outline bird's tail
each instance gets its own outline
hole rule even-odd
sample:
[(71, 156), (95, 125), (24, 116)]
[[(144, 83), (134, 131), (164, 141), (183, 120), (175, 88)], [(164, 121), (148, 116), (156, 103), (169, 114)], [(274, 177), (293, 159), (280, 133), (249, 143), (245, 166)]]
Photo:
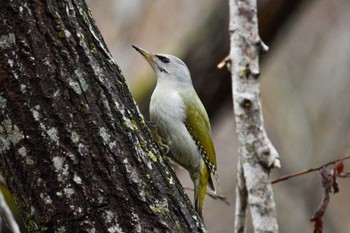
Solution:
[[(211, 172), (208, 178), (208, 184), (210, 189), (215, 193), (216, 193), (217, 188), (214, 181), (213, 175)], [(218, 183), (218, 178), (217, 181)]]
[(199, 175), (195, 176), (193, 180), (194, 184), (194, 195), (195, 209), (202, 219), (203, 219), (202, 210), (205, 197), (207, 188), (208, 180), (209, 180), (210, 172), (204, 161), (202, 161), (202, 163), (200, 167)]

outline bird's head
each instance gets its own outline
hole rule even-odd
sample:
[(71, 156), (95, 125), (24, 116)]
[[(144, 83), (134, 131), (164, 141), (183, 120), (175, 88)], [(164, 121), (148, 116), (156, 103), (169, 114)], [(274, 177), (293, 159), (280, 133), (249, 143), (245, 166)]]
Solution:
[(192, 83), (190, 73), (185, 63), (178, 58), (174, 56), (165, 54), (153, 54), (143, 49), (133, 45), (132, 47), (140, 53), (148, 62), (156, 73), (158, 81), (163, 82), (160, 80), (166, 80), (166, 82), (170, 82), (182, 84), (186, 84), (190, 83), (192, 87)]

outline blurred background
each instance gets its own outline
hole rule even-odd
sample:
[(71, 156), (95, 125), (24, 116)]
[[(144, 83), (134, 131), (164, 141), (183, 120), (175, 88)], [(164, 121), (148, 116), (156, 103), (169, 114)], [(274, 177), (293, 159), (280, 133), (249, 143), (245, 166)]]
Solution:
[[(300, 0), (286, 1), (260, 0), (258, 9), (260, 34), (264, 42), (271, 47), (269, 51), (261, 57), (261, 93), (265, 123), (268, 134), (281, 156), (282, 168), (272, 172), (271, 179), (308, 168), (316, 167), (326, 162), (350, 155), (350, 0)], [(130, 45), (135, 44), (152, 52), (173, 54), (185, 61), (191, 72), (195, 88), (210, 115), (217, 154), (221, 193), (226, 196), (231, 205), (207, 197), (204, 207), (204, 219), (209, 232), (220, 233), (233, 232), (234, 217), (237, 152), (237, 146), (232, 105), (230, 74), (225, 69), (219, 70), (215, 67), (229, 52), (228, 22), (229, 18), (228, 0), (181, 0), (173, 1), (151, 0), (86, 0), (100, 30), (116, 62), (120, 67), (127, 81), (129, 88), (147, 120), (150, 95), (156, 83), (155, 75), (148, 64)], [(280, 231), (289, 233), (312, 232), (313, 226), (309, 220), (321, 200), (323, 191), (318, 173), (313, 173), (273, 185)], [(324, 218), (324, 232), (350, 233), (350, 180), (338, 179), (340, 193), (331, 196), (330, 202)], [(176, 168), (179, 178), (185, 187), (193, 187), (188, 174), (184, 169)], [(192, 201), (193, 192), (187, 191)], [(247, 232), (254, 232), (250, 225)], [(350, 163), (345, 162), (346, 170)]]

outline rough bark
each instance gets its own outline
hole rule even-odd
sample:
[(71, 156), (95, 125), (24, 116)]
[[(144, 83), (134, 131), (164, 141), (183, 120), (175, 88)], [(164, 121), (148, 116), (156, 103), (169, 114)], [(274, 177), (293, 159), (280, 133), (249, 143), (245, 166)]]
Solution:
[(258, 33), (257, 9), (256, 0), (243, 1), (237, 0), (230, 0), (230, 22), (231, 44), (230, 58), (232, 62), (232, 89), (235, 115), (236, 129), (239, 143), (238, 180), (236, 200), (236, 213), (235, 232), (245, 232), (246, 216), (246, 208), (249, 205), (255, 232), (278, 232), (278, 228), (276, 216), (276, 209), (271, 184), (269, 180), (269, 173), (272, 168), (280, 166), (279, 159), (279, 155), (267, 136), (263, 123), (262, 109), (260, 100), (259, 77), (259, 57), (260, 51), (265, 51), (269, 48), (262, 42)]
[(164, 161), (157, 146), (151, 138), (150, 133), (129, 92), (122, 74), (109, 52), (97, 29), (84, 1), (74, 0), (26, 0), (3, 1), (0, 11), (0, 169), (20, 208), (29, 230), (33, 232), (199, 232), (205, 231), (203, 224), (196, 214), (173, 172)]

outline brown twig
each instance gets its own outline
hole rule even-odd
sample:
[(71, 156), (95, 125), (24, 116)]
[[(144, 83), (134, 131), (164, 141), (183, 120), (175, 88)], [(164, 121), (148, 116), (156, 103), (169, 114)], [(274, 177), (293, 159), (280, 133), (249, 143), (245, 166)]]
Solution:
[(322, 218), (327, 208), (330, 201), (330, 194), (339, 192), (338, 183), (337, 185), (336, 179), (338, 172), (337, 165), (341, 166), (340, 170), (342, 170), (343, 166), (342, 162), (337, 162), (332, 170), (328, 170), (326, 167), (322, 167), (319, 171), (321, 178), (322, 185), (324, 190), (323, 193), (322, 200), (319, 206), (315, 211), (310, 220), (310, 221), (314, 223), (314, 229), (313, 233), (322, 233), (323, 227), (323, 222)]
[[(227, 198), (226, 196), (214, 193), (212, 193), (206, 192), (207, 195), (213, 199), (218, 200), (219, 200), (230, 206), (230, 202), (226, 200), (228, 199)], [(185, 190), (194, 191), (194, 189), (193, 188), (185, 187), (184, 188)]]
[(291, 174), (283, 176), (272, 181), (271, 183), (274, 184), (288, 179), (303, 175), (311, 172), (318, 171), (323, 167), (326, 167), (330, 165), (335, 164), (338, 162), (345, 160), (350, 159), (350, 156), (346, 156), (346, 157), (332, 161), (315, 168), (312, 168), (301, 171)]
[[(349, 159), (350, 159), (350, 156), (348, 156), (343, 158), (332, 161), (315, 168), (313, 168), (298, 172), (289, 175), (283, 176), (271, 182), (273, 184), (282, 181), (311, 172), (317, 171), (320, 172), (323, 189), (323, 193), (322, 200), (319, 206), (315, 211), (310, 220), (314, 224), (314, 228), (313, 233), (322, 233), (323, 227), (323, 220), (322, 218), (325, 212), (330, 201), (330, 194), (332, 193), (334, 194), (340, 191), (336, 179), (337, 177), (346, 178), (350, 177), (350, 172), (344, 172), (344, 166), (343, 161)], [(334, 165), (331, 171), (325, 167), (330, 165)]]
[(324, 166), (320, 171), (320, 173), (324, 190), (323, 193), (322, 200), (319, 206), (315, 211), (313, 215), (310, 220), (310, 221), (314, 223), (314, 229), (313, 233), (322, 233), (323, 227), (323, 222), (322, 218), (326, 210), (330, 200), (330, 196), (332, 184), (332, 175)]

